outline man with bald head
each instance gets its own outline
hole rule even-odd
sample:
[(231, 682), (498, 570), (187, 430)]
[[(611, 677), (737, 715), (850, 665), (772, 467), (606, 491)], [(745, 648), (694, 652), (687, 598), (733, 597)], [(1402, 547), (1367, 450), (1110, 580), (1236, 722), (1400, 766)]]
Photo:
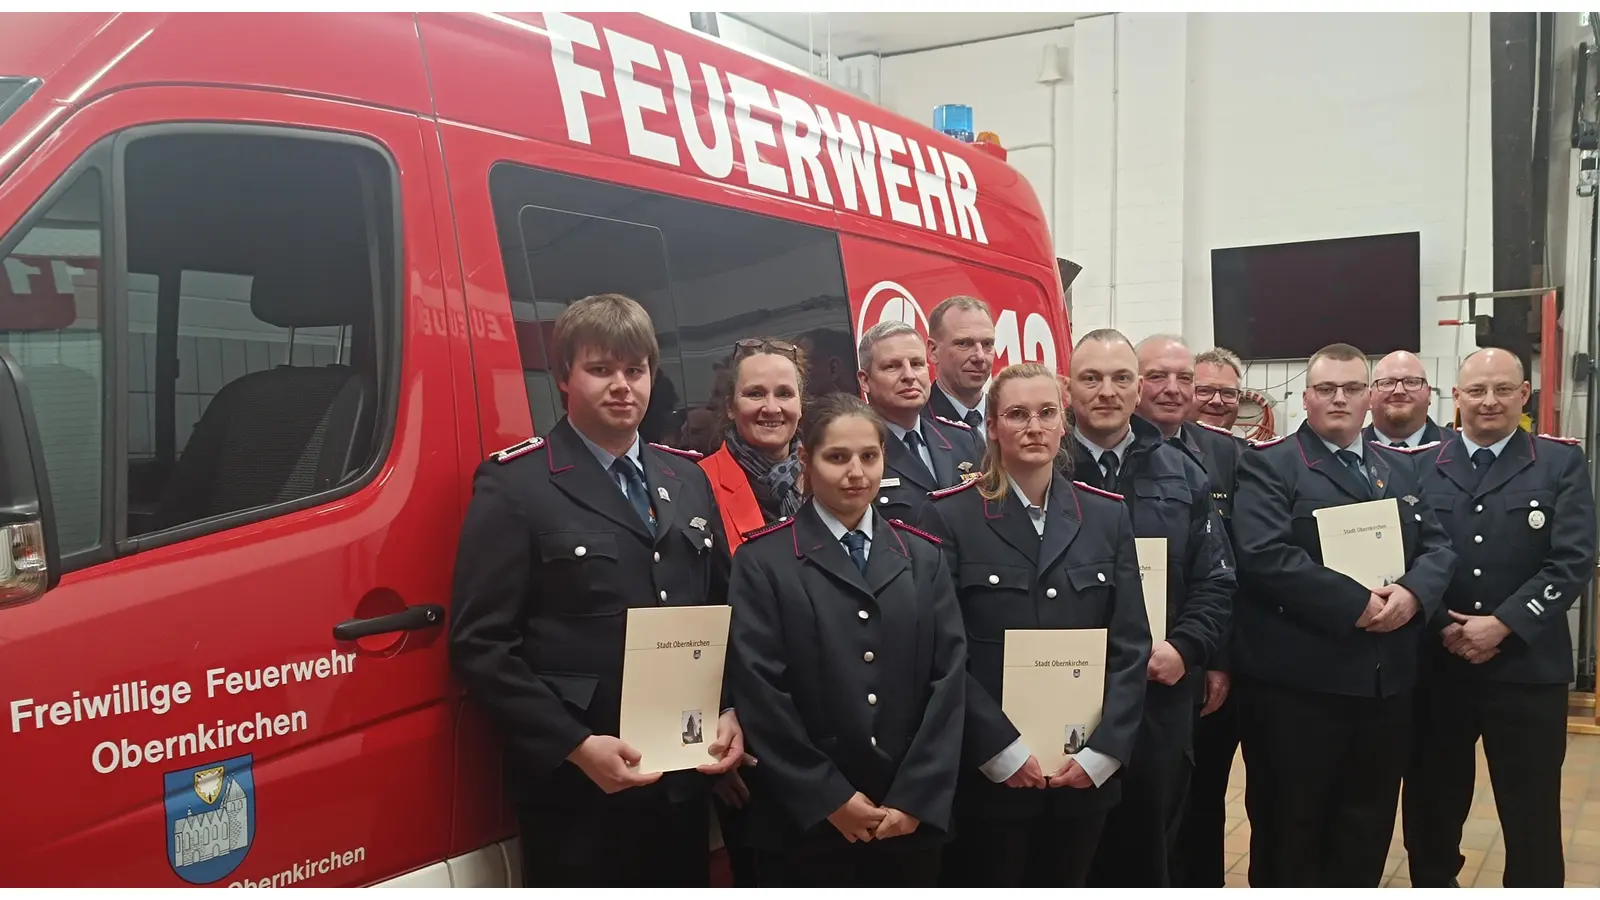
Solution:
[(1439, 613), (1429, 622), (1423, 642), (1416, 708), (1415, 744), (1404, 788), (1404, 835), (1414, 887), (1454, 886), (1463, 861), (1459, 845), (1474, 792), (1475, 746), (1481, 736), (1506, 849), (1503, 883), (1505, 887), (1558, 887), (1564, 883), (1560, 799), (1566, 735), (1567, 686), (1574, 676), (1567, 611), (1590, 579), (1596, 556), (1596, 513), (1583, 450), (1576, 439), (1529, 435), (1518, 426), (1531, 390), (1517, 355), (1502, 349), (1481, 349), (1464, 359), (1453, 391), (1463, 428), (1438, 448), (1422, 451), (1424, 495), (1449, 533), (1460, 561)]
[(1447, 430), (1434, 423), (1430, 415), (1433, 397), (1425, 369), (1420, 359), (1409, 351), (1399, 350), (1386, 355), (1374, 368), (1372, 386), (1369, 396), (1372, 422), (1364, 431), (1364, 439), (1402, 448), (1413, 448), (1443, 439)]

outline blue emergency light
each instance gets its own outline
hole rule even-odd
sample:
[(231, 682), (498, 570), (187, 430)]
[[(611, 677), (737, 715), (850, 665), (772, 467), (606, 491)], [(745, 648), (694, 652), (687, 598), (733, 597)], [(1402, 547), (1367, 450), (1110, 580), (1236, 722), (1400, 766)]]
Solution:
[(975, 137), (973, 126), (973, 112), (971, 106), (955, 104), (947, 104), (936, 107), (933, 112), (933, 128), (956, 140), (968, 143), (973, 142)]

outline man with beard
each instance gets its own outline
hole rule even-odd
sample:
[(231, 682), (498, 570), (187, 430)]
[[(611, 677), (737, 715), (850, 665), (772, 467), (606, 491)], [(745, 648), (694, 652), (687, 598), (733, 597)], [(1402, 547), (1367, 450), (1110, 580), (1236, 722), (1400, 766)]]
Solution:
[(995, 354), (995, 330), (990, 307), (977, 297), (958, 295), (942, 300), (929, 314), (928, 355), (936, 371), (936, 381), (926, 408), (935, 415), (968, 425), (980, 453), (984, 448), (983, 390), (993, 373)]
[(1596, 512), (1584, 454), (1576, 439), (1529, 434), (1517, 427), (1531, 390), (1517, 355), (1504, 349), (1481, 349), (1462, 362), (1453, 392), (1463, 427), (1440, 446), (1415, 454), (1423, 468), (1425, 497), (1439, 512), (1460, 559), (1440, 612), (1425, 629), (1417, 693), (1415, 746), (1404, 784), (1404, 837), (1414, 887), (1454, 887), (1464, 861), (1460, 849), (1463, 826), (1473, 801), (1477, 743), (1481, 737), (1506, 850), (1503, 883), (1507, 887), (1560, 887), (1564, 882), (1561, 770), (1566, 748), (1567, 686), (1575, 674), (1567, 612), (1592, 576), (1596, 552)]
[[(1167, 597), (1165, 621), (1153, 622), (1145, 710), (1130, 762), (1122, 768), (1123, 796), (1110, 812), (1088, 880), (1089, 887), (1171, 886), (1170, 864), (1189, 780), (1195, 712), (1204, 693), (1204, 676), (1227, 632), (1235, 578), (1220, 520), (1213, 508), (1206, 473), (1181, 447), (1169, 443), (1154, 423), (1134, 414), (1141, 392), (1140, 360), (1122, 333), (1105, 328), (1088, 334), (1079, 342), (1071, 357), (1069, 391), (1075, 421), (1072, 436), (1063, 441), (1072, 448), (1074, 475), (1086, 483), (1121, 494), (1137, 538), (1162, 538), (1166, 545), (1166, 585), (1146, 584), (1146, 594), (1159, 590)], [(1163, 359), (1157, 370), (1172, 377), (1190, 376), (1185, 350), (1174, 360)], [(1168, 373), (1167, 363), (1174, 362), (1178, 370)], [(1141, 569), (1156, 562), (1141, 559)], [(1180, 400), (1178, 421), (1185, 409)]]
[(972, 429), (965, 424), (924, 413), (930, 386), (925, 343), (914, 327), (898, 320), (877, 323), (863, 334), (858, 350), (859, 382), (870, 406), (884, 421), (891, 435), (885, 446), (885, 468), (874, 505), (885, 518), (915, 522), (929, 492), (961, 483), (965, 477), (977, 477), (981, 456), (972, 437)]
[[(1222, 407), (1216, 418), (1231, 420), (1238, 415), (1238, 371), (1218, 349), (1194, 358), (1181, 337), (1156, 334), (1137, 346), (1142, 385), (1138, 414), (1157, 426), (1168, 441), (1188, 453), (1208, 474), (1211, 501), (1231, 542), (1232, 499), (1239, 456), (1248, 450), (1248, 443), (1219, 425), (1190, 420), (1199, 410), (1197, 381), (1203, 364), (1209, 388), (1207, 401)], [(1193, 743), (1193, 771), (1172, 865), (1172, 883), (1177, 886), (1223, 887), (1224, 883), (1223, 848), (1227, 782), (1238, 742), (1235, 708), (1227, 703), (1230, 684), (1224, 640), (1206, 670), (1202, 703)], [(1224, 386), (1233, 389), (1231, 405), (1219, 392)]]
[[(1376, 887), (1382, 879), (1411, 738), (1412, 695), (1423, 626), (1436, 613), (1457, 561), (1448, 536), (1424, 495), (1413, 458), (1404, 451), (1360, 440), (1370, 375), (1366, 356), (1349, 344), (1332, 344), (1311, 356), (1303, 399), (1307, 418), (1296, 433), (1255, 445), (1240, 458), (1233, 534), (1241, 584), (1230, 653), (1247, 775), (1246, 807), (1251, 823), (1249, 880), (1252, 887)], [(1391, 583), (1371, 588), (1325, 565), (1316, 511), (1384, 499), (1398, 508), (1404, 573)]]
[(1431, 420), (1432, 392), (1422, 362), (1414, 353), (1402, 350), (1388, 354), (1374, 367), (1370, 403), (1372, 422), (1364, 431), (1364, 440), (1380, 442), (1393, 447), (1412, 448), (1442, 440), (1450, 429), (1442, 428)]

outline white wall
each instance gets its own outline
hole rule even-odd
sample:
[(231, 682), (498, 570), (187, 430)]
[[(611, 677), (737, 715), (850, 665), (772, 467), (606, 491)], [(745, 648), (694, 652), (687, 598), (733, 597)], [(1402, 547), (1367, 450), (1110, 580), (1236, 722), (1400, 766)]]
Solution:
[[(1451, 417), (1448, 392), (1458, 353), (1472, 348), (1471, 335), (1435, 323), (1458, 312), (1433, 300), (1439, 294), (1492, 289), (1488, 24), (1487, 13), (1211, 14), (1126, 13), (1082, 19), (1066, 30), (883, 59), (880, 102), (894, 111), (925, 121), (937, 102), (973, 104), (978, 130), (998, 130), (1005, 145), (1055, 139), (1057, 169), (1026, 150), (1015, 158), (1051, 215), (1058, 252), (1085, 267), (1074, 286), (1073, 332), (1114, 325), (1136, 340), (1154, 332), (1181, 332), (1197, 347), (1211, 343), (1210, 251), (1215, 248), (1411, 230), (1422, 233), (1422, 353), (1443, 396), (1435, 416)], [(1246, 383), (1273, 390), (1279, 431), (1299, 424), (1302, 363), (1253, 365)], [(1057, 128), (1049, 133), (1049, 90), (1036, 84), (1042, 45), (1052, 40), (1068, 48), (1069, 81), (1057, 88)]]

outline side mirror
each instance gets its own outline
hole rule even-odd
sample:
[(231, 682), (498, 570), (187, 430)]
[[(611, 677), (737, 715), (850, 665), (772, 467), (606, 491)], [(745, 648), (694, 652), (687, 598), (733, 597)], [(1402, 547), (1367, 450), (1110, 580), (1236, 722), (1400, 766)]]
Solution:
[(53, 543), (54, 521), (45, 463), (37, 426), (21, 367), (5, 352), (0, 349), (0, 607), (28, 602), (37, 599), (58, 582), (60, 567)]

